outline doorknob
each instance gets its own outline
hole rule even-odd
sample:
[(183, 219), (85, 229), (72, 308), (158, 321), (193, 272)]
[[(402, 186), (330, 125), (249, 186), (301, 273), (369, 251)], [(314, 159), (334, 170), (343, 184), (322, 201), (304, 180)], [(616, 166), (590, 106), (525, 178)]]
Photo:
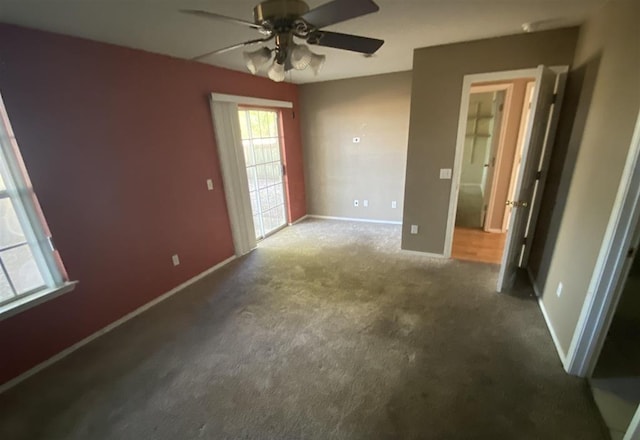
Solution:
[(511, 201), (507, 200), (506, 205), (507, 206), (511, 206), (515, 208), (520, 207), (528, 207), (528, 202), (524, 201)]

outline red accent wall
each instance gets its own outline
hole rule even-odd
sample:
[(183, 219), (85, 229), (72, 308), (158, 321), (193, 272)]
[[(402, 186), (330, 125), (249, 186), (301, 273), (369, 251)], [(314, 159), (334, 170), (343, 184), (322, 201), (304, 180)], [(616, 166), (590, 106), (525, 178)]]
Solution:
[[(56, 244), (71, 279), (81, 282), (72, 292), (0, 322), (0, 384), (12, 378), (234, 254), (208, 100), (209, 93), (218, 92), (294, 102), (294, 112), (283, 112), (290, 212), (294, 220), (306, 214), (300, 127), (294, 116), (298, 107), (297, 86), (202, 64), (96, 42), (0, 24), (0, 88), (23, 158)], [(173, 268), (170, 255), (178, 253), (182, 264)], [(213, 178), (215, 191), (207, 191), (206, 178)]]

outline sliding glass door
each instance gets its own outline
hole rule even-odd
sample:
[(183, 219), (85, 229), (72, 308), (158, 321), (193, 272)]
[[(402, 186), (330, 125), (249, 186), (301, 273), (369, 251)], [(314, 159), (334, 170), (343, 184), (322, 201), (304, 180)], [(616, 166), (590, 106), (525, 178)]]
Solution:
[(279, 128), (278, 112), (272, 110), (241, 108), (239, 114), (241, 131), (252, 209), (256, 238), (261, 239), (285, 225), (287, 221), (286, 215), (283, 176), (283, 166), (281, 158), (281, 136)]

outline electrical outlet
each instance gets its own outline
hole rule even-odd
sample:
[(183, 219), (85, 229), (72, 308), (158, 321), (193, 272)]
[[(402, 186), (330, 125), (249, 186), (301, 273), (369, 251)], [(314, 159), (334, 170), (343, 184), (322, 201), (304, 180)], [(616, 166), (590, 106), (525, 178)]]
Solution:
[(397, 207), (397, 201), (392, 201), (391, 203), (391, 207), (392, 209), (396, 209)]
[(559, 282), (557, 287), (556, 294), (559, 298), (561, 296), (563, 288), (563, 283), (561, 282)]
[(179, 256), (176, 254), (172, 256), (172, 261), (174, 266), (178, 266), (180, 263)]
[(213, 180), (211, 179), (207, 179), (207, 186), (208, 190), (213, 190), (214, 188)]
[(353, 205), (354, 207), (358, 207), (359, 205), (359, 200), (354, 200)]
[(414, 234), (418, 234), (418, 225), (411, 225), (410, 233), (416, 235)]
[(368, 200), (364, 199), (366, 200), (363, 200), (363, 207), (368, 207), (369, 203), (368, 204)]

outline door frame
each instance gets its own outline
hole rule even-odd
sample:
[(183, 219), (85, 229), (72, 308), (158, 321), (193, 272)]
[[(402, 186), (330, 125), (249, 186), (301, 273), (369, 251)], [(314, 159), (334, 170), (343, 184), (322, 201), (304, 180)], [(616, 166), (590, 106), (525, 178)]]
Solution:
[[(500, 169), (505, 142), (507, 125), (505, 122), (505, 117), (511, 110), (512, 99), (514, 86), (511, 84), (472, 85), (470, 89), (470, 94), (505, 91), (504, 107), (502, 113), (502, 119), (498, 136), (498, 143), (495, 149), (495, 161), (493, 166), (493, 170), (491, 182), (489, 186), (489, 200), (487, 206), (487, 210), (484, 221), (483, 230), (489, 232), (497, 232), (486, 226), (490, 225), (493, 218), (493, 211), (496, 202), (495, 193), (497, 185), (496, 170)], [(491, 148), (493, 153), (494, 140), (493, 138)]]
[(639, 112), (626, 161), (609, 221), (588, 290), (566, 359), (565, 368), (568, 373), (583, 377), (590, 377), (594, 370), (618, 304), (630, 268), (631, 258), (627, 258), (629, 250), (635, 247), (635, 258), (638, 258), (638, 246), (640, 239), (640, 112)]
[(265, 234), (260, 238), (256, 238), (257, 242), (263, 241), (265, 239), (278, 232), (290, 224), (289, 212), (290, 204), (285, 175), (285, 171), (286, 167), (285, 162), (285, 152), (284, 129), (282, 121), (282, 108), (278, 108), (274, 107), (255, 104), (251, 105), (240, 103), (238, 106), (238, 111), (244, 110), (248, 111), (252, 110), (261, 111), (274, 111), (277, 115), (277, 126), (278, 134), (280, 159), (281, 173), (281, 178), (283, 193), (283, 199), (285, 211), (285, 223), (271, 231)]
[[(507, 81), (516, 79), (535, 78), (537, 74), (537, 67), (532, 68), (465, 75), (463, 79), (455, 155), (452, 174), (447, 226), (445, 237), (445, 245), (444, 254), (446, 258), (451, 258), (459, 189), (467, 120), (469, 107), (469, 97), (472, 84), (488, 82)], [(558, 100), (561, 104), (566, 82), (566, 75), (570, 66), (548, 66), (559, 78), (556, 83)], [(549, 123), (556, 125), (559, 115), (559, 108), (554, 108)], [(545, 148), (543, 162), (548, 164), (550, 148)], [(555, 130), (551, 133), (555, 136)]]

